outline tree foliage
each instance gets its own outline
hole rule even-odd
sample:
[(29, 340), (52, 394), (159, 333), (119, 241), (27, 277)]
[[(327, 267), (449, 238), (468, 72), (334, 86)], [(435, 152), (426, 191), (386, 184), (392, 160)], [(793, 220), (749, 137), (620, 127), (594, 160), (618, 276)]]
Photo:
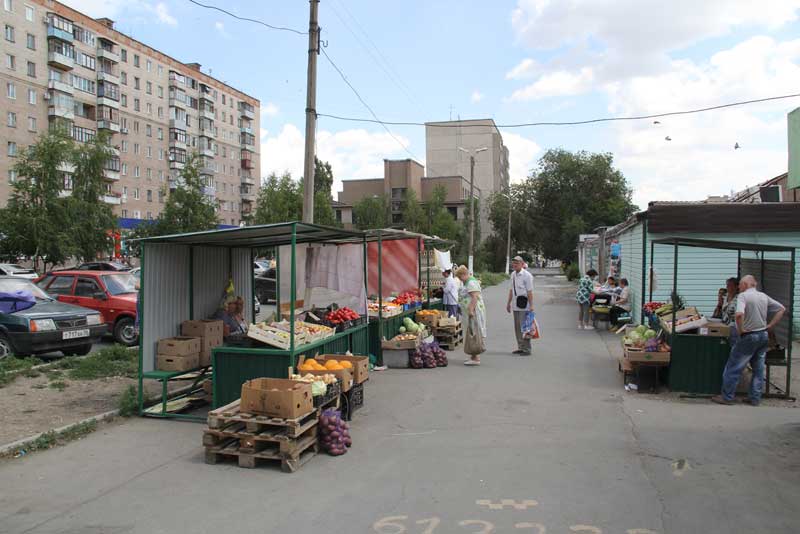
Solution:
[(286, 172), (280, 176), (272, 172), (263, 182), (257, 198), (257, 205), (253, 222), (257, 224), (270, 224), (300, 220), (302, 215), (303, 197), (301, 185), (293, 180), (290, 173)]
[(413, 189), (409, 188), (403, 193), (402, 208), (402, 215), (403, 225), (406, 230), (414, 232), (422, 232), (426, 231), (427, 222), (425, 219), (425, 213), (417, 197), (416, 193)]
[(359, 230), (380, 229), (390, 226), (389, 213), (389, 201), (385, 194), (380, 196), (366, 197), (356, 202), (353, 208), (353, 223)]
[(439, 185), (434, 189), (429, 200), (424, 205), (424, 210), (426, 214), (426, 225), (423, 230), (425, 234), (451, 240), (457, 240), (461, 229), (459, 224), (446, 208), (445, 203), (447, 193), (444, 186)]
[(335, 214), (332, 204), (332, 191), (334, 179), (333, 175), (332, 168), (329, 162), (324, 162), (315, 157), (314, 190), (314, 223), (322, 225), (333, 226), (337, 225)]

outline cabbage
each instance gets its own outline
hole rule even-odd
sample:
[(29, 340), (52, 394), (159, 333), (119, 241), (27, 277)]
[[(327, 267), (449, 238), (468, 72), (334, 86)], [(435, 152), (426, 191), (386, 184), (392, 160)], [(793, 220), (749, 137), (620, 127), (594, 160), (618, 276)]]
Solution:
[(654, 330), (650, 329), (648, 329), (643, 335), (644, 338), (648, 340), (656, 337), (656, 333)]
[(642, 335), (637, 331), (639, 330), (634, 330), (636, 331), (631, 332), (628, 337), (634, 343), (636, 343), (642, 341)]
[(644, 325), (638, 325), (635, 330), (635, 332), (639, 334), (641, 336), (643, 336), (648, 329), (648, 327)]

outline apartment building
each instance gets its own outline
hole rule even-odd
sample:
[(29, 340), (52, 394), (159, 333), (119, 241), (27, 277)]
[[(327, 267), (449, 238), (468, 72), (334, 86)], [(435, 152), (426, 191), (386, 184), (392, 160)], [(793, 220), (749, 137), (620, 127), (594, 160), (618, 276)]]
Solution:
[(470, 154), (458, 149), (461, 148), (474, 154), (477, 149), (484, 147), (488, 150), (475, 154), (474, 184), (481, 192), (481, 234), (484, 238), (490, 235), (491, 231), (488, 208), (488, 199), (494, 193), (505, 190), (509, 183), (509, 152), (493, 119), (479, 119), (436, 122), (426, 122), (426, 163), (428, 176), (463, 176), (469, 179), (470, 173)]
[[(202, 72), (198, 63), (183, 63), (115, 30), (113, 21), (106, 18), (94, 19), (53, 0), (3, 0), (0, 14), (2, 63), (0, 67), (2, 150), (0, 154), (0, 206), (7, 202), (15, 176), (12, 169), (16, 156), (52, 124), (63, 124), (77, 142), (86, 142), (102, 131), (109, 133), (114, 152), (105, 169), (106, 189), (103, 200), (112, 205), (123, 226), (131, 227), (140, 221), (157, 217), (189, 156), (198, 154), (206, 195), (216, 203), (221, 224), (238, 225), (254, 208), (260, 173), (259, 150), (255, 135), (259, 130), (259, 101)], [(71, 168), (64, 166), (64, 193), (71, 191)]]
[[(408, 189), (413, 190), (421, 203), (431, 199), (435, 190), (441, 186), (446, 192), (444, 205), (455, 220), (465, 220), (465, 211), (466, 201), (469, 197), (469, 181), (461, 176), (439, 176), (435, 177), (425, 176), (425, 167), (410, 158), (401, 160), (384, 160), (384, 178), (343, 180), (343, 191), (338, 193), (338, 200), (332, 204), (338, 221), (348, 229), (353, 228), (353, 206), (364, 198), (384, 195), (390, 199), (391, 220), (394, 226), (402, 227), (403, 200)], [(476, 187), (474, 193), (475, 198), (480, 198), (480, 190)]]

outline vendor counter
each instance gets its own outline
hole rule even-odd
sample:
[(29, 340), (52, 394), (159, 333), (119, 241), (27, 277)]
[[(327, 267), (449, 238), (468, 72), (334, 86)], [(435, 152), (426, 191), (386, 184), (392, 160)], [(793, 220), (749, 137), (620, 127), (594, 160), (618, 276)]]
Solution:
[(719, 394), (722, 386), (722, 374), (730, 352), (730, 345), (727, 337), (690, 334), (675, 334), (666, 336), (672, 349), (669, 370), (669, 388), (673, 391), (701, 394)]

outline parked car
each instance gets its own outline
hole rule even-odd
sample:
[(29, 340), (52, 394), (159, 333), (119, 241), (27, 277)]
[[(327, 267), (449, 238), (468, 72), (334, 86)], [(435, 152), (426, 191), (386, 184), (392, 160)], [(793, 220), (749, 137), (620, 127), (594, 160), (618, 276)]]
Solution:
[(31, 295), (36, 303), (24, 302), (27, 308), (12, 312), (6, 305), (0, 315), (0, 360), (13, 354), (20, 356), (60, 351), (65, 355), (84, 355), (89, 353), (92, 347), (107, 331), (107, 326), (103, 323), (101, 315), (93, 310), (57, 301), (50, 297), (31, 281), (22, 278), (5, 276), (0, 278), (0, 293), (7, 295), (4, 304), (13, 306), (14, 295), (19, 293)]
[(254, 309), (256, 315), (260, 314), (261, 310), (261, 305), (259, 300), (257, 296), (255, 296)]
[(29, 279), (35, 279), (39, 276), (33, 269), (29, 269), (21, 266), (17, 264), (0, 264), (0, 276), (12, 276)]
[(256, 298), (262, 303), (268, 304), (276, 301), (277, 296), (276, 287), (276, 268), (269, 268), (263, 276), (254, 276)]
[(140, 267), (136, 267), (127, 272), (134, 276), (138, 279), (140, 279), (141, 269)]
[(261, 276), (265, 276), (268, 270), (268, 266), (267, 266), (262, 262), (255, 261), (253, 264), (254, 275), (257, 277)]
[(74, 304), (95, 310), (101, 313), (105, 323), (117, 342), (127, 346), (137, 345), (138, 341), (138, 334), (135, 323), (138, 292), (136, 288), (136, 278), (127, 272), (91, 271), (74, 270), (49, 273), (36, 281), (37, 285), (48, 294), (60, 301)]
[(131, 271), (130, 267), (122, 263), (110, 261), (101, 261), (99, 262), (86, 262), (77, 267), (76, 270), (103, 271)]

